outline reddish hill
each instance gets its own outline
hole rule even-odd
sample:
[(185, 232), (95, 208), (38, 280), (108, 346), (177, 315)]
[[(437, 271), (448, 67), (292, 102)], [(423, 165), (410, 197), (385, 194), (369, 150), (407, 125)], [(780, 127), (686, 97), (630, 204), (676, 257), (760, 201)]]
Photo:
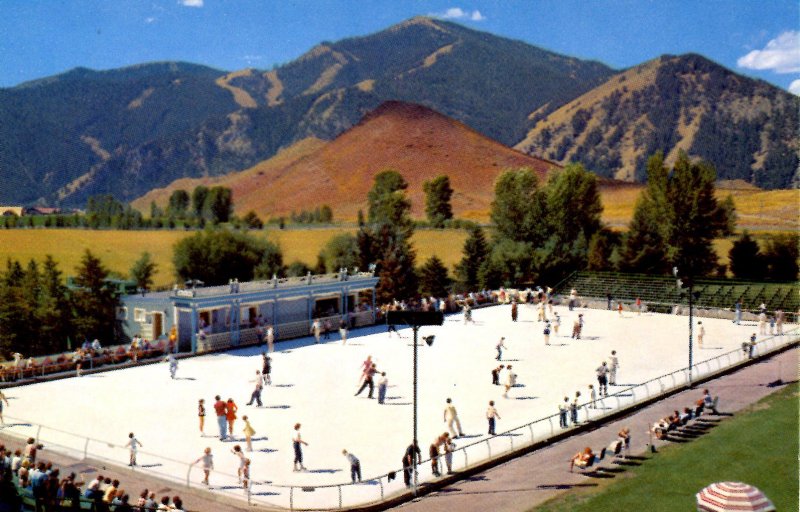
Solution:
[(367, 192), (373, 184), (374, 175), (383, 170), (392, 169), (399, 171), (409, 184), (408, 192), (415, 217), (424, 217), (424, 201), (423, 182), (441, 174), (447, 175), (454, 190), (452, 204), (455, 215), (460, 218), (487, 219), (494, 191), (494, 182), (499, 173), (508, 168), (531, 167), (543, 180), (550, 169), (560, 167), (551, 162), (523, 154), (485, 137), (463, 124), (422, 106), (398, 102), (386, 102), (369, 114), (357, 125), (329, 143), (307, 140), (250, 169), (213, 180), (181, 180), (164, 189), (152, 192), (136, 201), (138, 207), (149, 206), (151, 199), (164, 206), (171, 189), (180, 188), (191, 190), (199, 183), (224, 185), (232, 188), (238, 215), (253, 210), (263, 217), (274, 217), (327, 204), (333, 208), (335, 219), (355, 219), (358, 209), (365, 209)]

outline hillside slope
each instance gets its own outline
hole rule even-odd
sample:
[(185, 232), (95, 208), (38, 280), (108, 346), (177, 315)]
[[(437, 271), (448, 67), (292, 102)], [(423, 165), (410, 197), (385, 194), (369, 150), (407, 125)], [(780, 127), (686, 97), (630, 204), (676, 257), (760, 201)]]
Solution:
[(800, 181), (798, 166), (798, 137), (800, 99), (769, 84), (740, 76), (698, 55), (664, 56), (620, 73), (603, 84), (550, 113), (534, 112), (531, 116), (537, 122), (516, 148), (532, 154), (560, 162), (581, 161), (589, 168), (602, 175), (630, 181), (643, 181), (646, 159), (656, 151), (663, 151), (670, 164), (681, 150), (714, 163), (720, 179), (739, 179), (766, 188), (784, 188)]
[(543, 180), (549, 171), (559, 167), (549, 162), (520, 153), (482, 135), (463, 124), (422, 106), (397, 102), (387, 102), (364, 118), (359, 124), (328, 143), (306, 140), (273, 158), (244, 171), (216, 179), (181, 180), (164, 189), (151, 192), (133, 203), (143, 210), (153, 201), (164, 206), (171, 191), (180, 188), (190, 191), (198, 184), (218, 184), (232, 188), (237, 213), (242, 214), (252, 209), (264, 218), (288, 215), (293, 211), (310, 210), (322, 204), (331, 206), (337, 219), (355, 219), (359, 209), (365, 210), (367, 193), (373, 184), (373, 176), (384, 169), (398, 170), (409, 183), (408, 195), (411, 199), (414, 217), (424, 217), (424, 203), (423, 182), (441, 174), (447, 175), (455, 192), (452, 199), (454, 213), (461, 218), (485, 218), (494, 195), (494, 181), (501, 171), (508, 168), (531, 167)]

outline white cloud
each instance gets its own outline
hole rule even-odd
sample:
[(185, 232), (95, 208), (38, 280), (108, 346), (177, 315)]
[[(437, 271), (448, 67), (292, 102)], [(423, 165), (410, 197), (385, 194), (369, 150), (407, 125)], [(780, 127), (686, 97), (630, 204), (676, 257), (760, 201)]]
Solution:
[(787, 31), (782, 33), (776, 38), (769, 41), (763, 50), (753, 50), (737, 60), (737, 65), (743, 68), (758, 70), (769, 70), (779, 73), (793, 73), (800, 72), (800, 31)]
[(800, 96), (800, 79), (799, 79), (792, 81), (788, 89), (789, 92), (798, 96)]
[(155, 23), (157, 20), (157, 18), (153, 17), (148, 17), (145, 19), (145, 23), (150, 24)]
[(202, 8), (204, 4), (204, 0), (180, 0), (180, 4), (186, 7), (189, 7)]
[(466, 11), (459, 7), (452, 7), (447, 9), (442, 13), (436, 13), (431, 15), (443, 19), (467, 19), (473, 21), (481, 21), (486, 20), (486, 17), (477, 10), (470, 11)]

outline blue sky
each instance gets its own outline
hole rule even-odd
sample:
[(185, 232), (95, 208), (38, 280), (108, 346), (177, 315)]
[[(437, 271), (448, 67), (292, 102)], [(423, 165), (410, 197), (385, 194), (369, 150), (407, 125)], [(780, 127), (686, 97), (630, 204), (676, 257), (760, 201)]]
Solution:
[(800, 2), (796, 0), (501, 0), (473, 1), (365, 0), (1, 0), (0, 5), (0, 87), (10, 87), (29, 80), (54, 75), (78, 66), (101, 70), (154, 61), (188, 61), (229, 71), (250, 67), (264, 69), (293, 60), (318, 43), (376, 32), (416, 15), (430, 15), (458, 22), (471, 28), (519, 40), (566, 55), (600, 61), (614, 68), (630, 67), (663, 54), (699, 53), (737, 72), (762, 79), (800, 94)]

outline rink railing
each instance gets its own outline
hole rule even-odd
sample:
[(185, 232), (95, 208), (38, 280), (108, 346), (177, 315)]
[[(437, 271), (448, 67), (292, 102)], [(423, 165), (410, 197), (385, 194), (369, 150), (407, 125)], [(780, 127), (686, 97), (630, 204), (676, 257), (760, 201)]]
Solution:
[[(255, 470), (249, 490), (243, 489), (236, 475), (213, 471), (210, 490), (223, 496), (245, 500), (250, 504), (293, 510), (332, 510), (382, 501), (408, 491), (403, 482), (403, 468), (362, 480), (359, 484), (345, 483), (320, 485), (284, 485), (263, 480)], [(462, 471), (495, 458), (569, 433), (577, 425), (561, 428), (559, 422), (559, 414), (555, 413), (503, 432), (456, 448), (452, 453), (452, 471)], [(3, 433), (22, 440), (31, 437), (48, 449), (81, 460), (90, 459), (121, 467), (127, 464), (129, 451), (124, 445), (72, 433), (45, 425), (35, 424), (6, 415), (6, 426)], [(625, 387), (614, 393), (600, 397), (595, 401), (585, 401), (578, 406), (580, 424), (596, 421), (688, 386), (690, 369), (685, 367), (638, 384)], [(130, 471), (142, 471), (168, 480), (181, 482), (188, 488), (208, 488), (201, 483), (202, 469), (196, 464), (138, 450), (138, 461), (140, 466), (129, 468)], [(743, 347), (694, 363), (691, 369), (692, 381), (718, 374), (748, 360), (748, 351)], [(761, 357), (797, 342), (800, 328), (796, 327), (784, 335), (767, 337), (755, 343), (754, 357)], [(434, 481), (430, 459), (424, 459), (417, 466), (417, 479), (422, 483)], [(442, 474), (448, 470), (443, 454), (438, 460)], [(228, 444), (244, 441), (238, 439)]]

